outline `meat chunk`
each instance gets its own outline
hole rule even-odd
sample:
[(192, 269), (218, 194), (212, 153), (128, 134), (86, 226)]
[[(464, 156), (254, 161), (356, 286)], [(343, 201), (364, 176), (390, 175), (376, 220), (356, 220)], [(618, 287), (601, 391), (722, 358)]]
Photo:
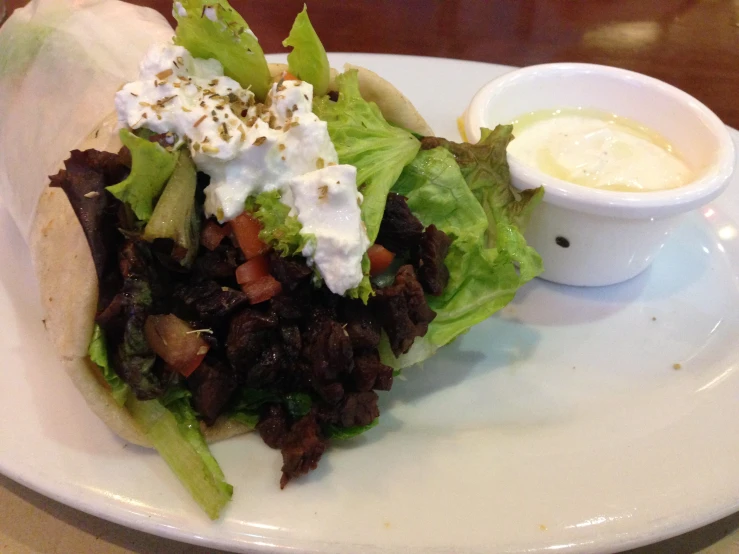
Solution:
[(421, 238), (423, 231), (423, 225), (410, 211), (405, 197), (391, 192), (387, 198), (383, 217), (377, 237), (376, 242), (395, 254), (399, 254), (416, 248)]
[(209, 280), (193, 285), (178, 284), (175, 288), (174, 295), (175, 302), (180, 312), (186, 314), (184, 319), (196, 319), (208, 324), (214, 321), (222, 321), (249, 303), (245, 294), (239, 290), (223, 287), (213, 280)]
[(340, 315), (342, 320), (346, 322), (346, 330), (349, 336), (353, 348), (376, 348), (380, 340), (381, 328), (379, 322), (370, 309), (359, 300), (344, 299), (340, 306)]
[(344, 427), (362, 426), (369, 425), (375, 418), (379, 417), (379, 413), (378, 402), (379, 398), (377, 394), (372, 391), (364, 392), (346, 394), (339, 413), (339, 424)]
[(274, 252), (268, 256), (269, 261), (270, 273), (280, 282), (285, 290), (292, 291), (307, 279), (313, 274), (313, 270), (305, 264), (305, 261), (299, 257), (285, 258)]
[(350, 338), (341, 324), (327, 317), (318, 317), (309, 327), (303, 338), (303, 355), (310, 363), (313, 381), (318, 385), (336, 380), (342, 373), (350, 374), (353, 368), (353, 355)]
[(193, 275), (196, 280), (212, 280), (227, 281), (235, 285), (235, 272), (237, 267), (245, 262), (245, 258), (239, 249), (225, 243), (225, 241), (214, 250), (201, 252), (196, 259), (193, 268)]
[(412, 265), (403, 265), (396, 274), (395, 282), (390, 286), (377, 290), (375, 295), (371, 300), (371, 304), (388, 336), (393, 353), (398, 356), (408, 351), (416, 337), (425, 335), (428, 329), (428, 325), (436, 315), (427, 304), (422, 286), (418, 281)]
[(264, 442), (271, 448), (280, 449), (283, 445), (287, 437), (289, 425), (287, 412), (281, 404), (269, 404), (262, 414), (256, 428)]
[(452, 242), (451, 238), (432, 224), (426, 228), (420, 241), (418, 279), (426, 292), (435, 296), (441, 296), (449, 280), (449, 272), (444, 262)]
[(237, 385), (236, 380), (228, 366), (212, 356), (207, 356), (200, 365), (187, 379), (187, 384), (192, 394), (193, 405), (200, 414), (207, 425), (212, 425), (216, 420), (229, 400)]
[(312, 413), (303, 417), (293, 425), (286, 437), (282, 447), (283, 464), (282, 469), (282, 475), (279, 486), (283, 489), (292, 478), (305, 474), (316, 468), (319, 461), (327, 446), (327, 440), (321, 436), (319, 426), (314, 415)]
[(263, 354), (274, 341), (273, 332), (279, 322), (274, 314), (265, 314), (252, 309), (245, 309), (231, 319), (226, 343), (226, 352), (229, 361), (239, 375), (240, 380), (244, 381), (251, 367), (260, 360)]
[(352, 380), (355, 390), (362, 392), (369, 391), (376, 387), (376, 382), (380, 374), (384, 374), (388, 368), (392, 376), (392, 369), (381, 363), (379, 355), (376, 349), (369, 349), (364, 351), (355, 351), (354, 358), (354, 362), (355, 366), (352, 375)]

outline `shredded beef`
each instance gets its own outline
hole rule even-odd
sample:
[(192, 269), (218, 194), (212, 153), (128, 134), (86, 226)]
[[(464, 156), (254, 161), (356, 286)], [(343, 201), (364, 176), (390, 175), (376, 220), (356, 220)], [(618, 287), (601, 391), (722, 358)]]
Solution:
[(410, 210), (405, 197), (391, 192), (387, 198), (383, 217), (377, 237), (376, 242), (392, 252), (399, 254), (416, 248), (421, 238), (423, 231), (423, 225)]
[(50, 186), (62, 188), (75, 212), (84, 232), (90, 248), (98, 277), (101, 281), (106, 273), (114, 269), (116, 258), (116, 248), (120, 241), (120, 234), (117, 230), (117, 221), (118, 203), (104, 188), (125, 179), (129, 169), (122, 163), (124, 159), (116, 154), (91, 150), (82, 151), (74, 150), (65, 162), (65, 169), (50, 178)]
[(441, 296), (449, 280), (449, 271), (444, 262), (452, 242), (448, 235), (438, 229), (433, 225), (429, 225), (424, 232), (420, 244), (420, 259), (418, 273), (418, 279), (426, 292), (435, 296)]
[(327, 439), (322, 436), (321, 431), (314, 414), (308, 414), (293, 424), (283, 443), (282, 449), (283, 463), (280, 487), (284, 488), (291, 479), (307, 473), (316, 468), (319, 461), (327, 446)]
[(195, 408), (201, 415), (207, 425), (212, 425), (221, 413), (226, 404), (235, 390), (237, 385), (236, 381), (229, 367), (213, 356), (209, 355), (187, 379), (187, 384), (193, 395), (192, 399)]
[(395, 281), (391, 286), (376, 290), (376, 294), (371, 300), (371, 304), (388, 336), (393, 353), (398, 356), (408, 351), (416, 337), (425, 335), (428, 329), (428, 325), (435, 317), (435, 312), (429, 308), (425, 298), (423, 289), (416, 277), (414, 269), (411, 265), (403, 265), (396, 274)]

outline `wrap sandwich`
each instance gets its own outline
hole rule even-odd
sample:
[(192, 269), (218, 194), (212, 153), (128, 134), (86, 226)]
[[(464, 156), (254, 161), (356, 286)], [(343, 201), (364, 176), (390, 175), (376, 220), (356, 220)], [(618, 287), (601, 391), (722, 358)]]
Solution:
[[(407, 98), (388, 82), (364, 68), (346, 67), (342, 75), (333, 70), (304, 9), (284, 44), (293, 48), (286, 65), (267, 64), (249, 27), (224, 1), (212, 3), (175, 2), (176, 46), (152, 47), (141, 66), (141, 76), (116, 93), (117, 114), (105, 118), (73, 152), (40, 197), (29, 240), (46, 314), (45, 325), (65, 368), (93, 411), (122, 439), (157, 449), (207, 514), (216, 518), (233, 491), (205, 444), (257, 428), (267, 444), (283, 450), (282, 484), (314, 468), (330, 440), (348, 439), (378, 424), (377, 390), (390, 390), (393, 374), (424, 359), (511, 301), (519, 287), (542, 271), (539, 257), (523, 240), (522, 229), (542, 193), (513, 194), (504, 155), (511, 128), (486, 129), (478, 145), (460, 144), (437, 138)], [(261, 172), (249, 194), (233, 193), (231, 175), (213, 143), (165, 126), (171, 105), (186, 106), (176, 95), (158, 96), (155, 103), (139, 99), (148, 67), (165, 54), (174, 65), (157, 72), (154, 87), (189, 85), (207, 73), (203, 100), (222, 97), (222, 104), (189, 123), (189, 130), (212, 118), (224, 144), (240, 143), (235, 129), (259, 127), (286, 134), (311, 121), (330, 139), (329, 155), (309, 158), (315, 171), (289, 176), (272, 187)], [(351, 204), (359, 220), (356, 245), (348, 246), (332, 235), (332, 228), (352, 219)], [(279, 108), (280, 97), (298, 89), (310, 108)], [(239, 139), (254, 151), (273, 140), (266, 130), (263, 136)], [(340, 215), (329, 214), (321, 202), (344, 194)], [(320, 186), (310, 206), (301, 195), (316, 183)], [(238, 183), (251, 179), (252, 165), (236, 171)], [(191, 352), (181, 364), (172, 340)], [(301, 164), (312, 146), (302, 141), (297, 149)], [(235, 81), (239, 87), (215, 94), (215, 88)], [(277, 156), (290, 140), (274, 139)], [(203, 308), (204, 295), (218, 304)], [(323, 176), (336, 177), (337, 190)], [(225, 263), (231, 274), (216, 273)], [(344, 186), (347, 174), (357, 183)]]

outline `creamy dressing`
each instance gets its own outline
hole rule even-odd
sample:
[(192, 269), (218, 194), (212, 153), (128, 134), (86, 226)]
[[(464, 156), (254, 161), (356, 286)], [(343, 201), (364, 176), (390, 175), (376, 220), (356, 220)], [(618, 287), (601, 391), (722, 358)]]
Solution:
[(120, 124), (135, 129), (145, 127), (157, 133), (172, 133), (189, 148), (197, 168), (208, 174), (212, 180), (205, 190), (205, 213), (224, 223), (243, 213), (246, 199), (266, 191), (280, 190), (282, 200), (303, 225), (303, 233), (313, 234), (315, 241), (303, 253), (311, 264), (315, 264), (329, 289), (339, 295), (358, 285), (362, 280), (361, 260), (370, 243), (361, 220), (360, 204), (362, 198), (356, 186), (356, 169), (351, 166), (339, 166), (337, 153), (328, 133), (327, 125), (312, 113), (313, 88), (309, 83), (293, 80), (273, 84), (264, 105), (257, 103), (252, 92), (243, 88), (234, 80), (225, 76), (218, 60), (193, 58), (185, 48), (169, 44), (152, 46), (141, 64), (139, 80), (125, 85), (116, 95), (116, 107)]
[(691, 171), (663, 136), (631, 120), (596, 110), (573, 108), (538, 111), (523, 115), (513, 122), (515, 139), (508, 146), (508, 154), (520, 161), (554, 177), (584, 186), (619, 191), (654, 191), (676, 188), (689, 182), (693, 176)]

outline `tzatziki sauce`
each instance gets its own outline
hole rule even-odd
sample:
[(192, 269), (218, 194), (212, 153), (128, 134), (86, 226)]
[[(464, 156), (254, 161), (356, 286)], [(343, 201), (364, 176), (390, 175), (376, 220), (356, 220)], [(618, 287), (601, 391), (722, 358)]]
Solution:
[(531, 112), (514, 119), (514, 137), (507, 149), (508, 154), (522, 163), (537, 169), (551, 176), (583, 186), (616, 191), (643, 192), (671, 189), (687, 184), (693, 178), (693, 173), (668, 141), (658, 133), (632, 120), (599, 110), (578, 108), (563, 108)]

